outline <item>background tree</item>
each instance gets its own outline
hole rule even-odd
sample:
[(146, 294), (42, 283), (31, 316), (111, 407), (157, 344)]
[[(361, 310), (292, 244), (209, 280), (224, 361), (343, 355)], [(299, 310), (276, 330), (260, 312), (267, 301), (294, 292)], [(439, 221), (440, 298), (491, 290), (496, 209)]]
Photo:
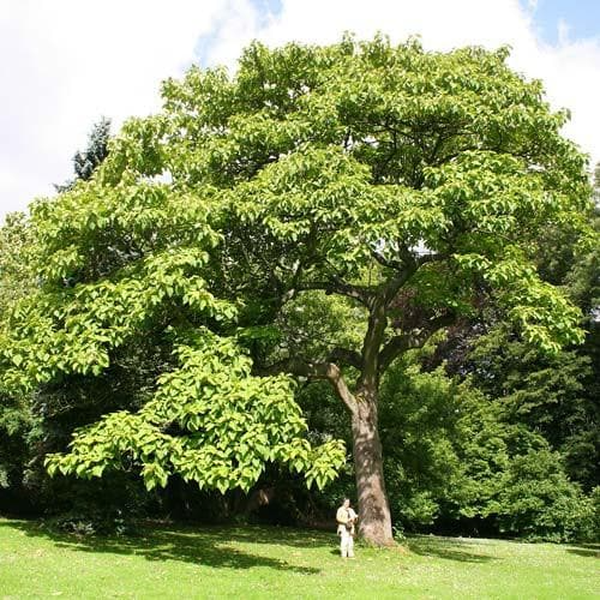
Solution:
[(63, 192), (72, 188), (78, 180), (86, 181), (90, 179), (96, 168), (104, 161), (108, 154), (108, 146), (110, 135), (111, 120), (103, 116), (99, 122), (94, 124), (88, 138), (87, 148), (83, 151), (77, 151), (73, 157), (73, 165), (75, 174), (75, 178), (60, 185), (55, 184), (55, 187), (58, 192)]
[[(29, 232), (26, 215), (22, 213), (12, 213), (7, 215), (5, 224), (0, 229), (0, 320), (4, 319), (13, 306), (35, 289), (35, 280), (27, 255)], [(18, 487), (21, 481), (23, 469), (28, 457), (26, 437), (31, 425), (32, 417), (27, 398), (4, 389), (0, 391), (0, 498), (2, 491)]]
[[(540, 82), (528, 82), (505, 66), (507, 52), (467, 48), (444, 54), (426, 52), (414, 41), (394, 47), (381, 38), (359, 44), (350, 38), (330, 47), (287, 46), (272, 51), (256, 43), (246, 50), (233, 79), (222, 70), (191, 69), (183, 81), (164, 84), (165, 111), (153, 118), (130, 121), (111, 145), (109, 155), (90, 182), (72, 189), (54, 203), (41, 203), (33, 208), (38, 275), (43, 283), (38, 294), (18, 305), (0, 343), (6, 385), (30, 386), (76, 374), (100, 377), (139, 336), (157, 336), (176, 354), (159, 367), (162, 374), (150, 400), (136, 413), (113, 413), (75, 437), (70, 454), (50, 458), (50, 469), (99, 476), (105, 468), (139, 464), (148, 485), (165, 484), (169, 473), (177, 472), (208, 487), (250, 486), (259, 477), (265, 460), (280, 460), (324, 485), (340, 467), (340, 445), (330, 440), (315, 450), (300, 440), (304, 425), (293, 398), (289, 376), (329, 381), (350, 418), (362, 535), (378, 545), (392, 541), (390, 510), (385, 488), (378, 421), (380, 380), (389, 367), (409, 349), (421, 347), (437, 330), (478, 315), (484, 306), (493, 305), (504, 320), (513, 323), (527, 342), (553, 353), (563, 344), (581, 341), (580, 314), (560, 289), (542, 279), (536, 260), (544, 231), (586, 221), (590, 192), (583, 156), (558, 133), (567, 115), (549, 111)], [(347, 335), (321, 335), (330, 314), (342, 310), (361, 323)]]
[[(386, 453), (385, 470), (390, 489), (391, 508), (397, 524), (407, 529), (488, 535), (517, 534), (531, 538), (562, 541), (578, 538), (594, 539), (592, 502), (568, 473), (568, 451), (556, 452), (537, 426), (514, 417), (519, 408), (518, 398), (514, 398), (516, 407), (498, 399), (498, 393), (483, 393), (471, 378), (449, 377), (442, 366), (427, 372), (423, 367), (426, 356), (409, 352), (392, 366), (384, 378), (381, 391), (381, 426), (383, 447)], [(574, 421), (564, 405), (559, 409), (566, 421)], [(579, 473), (581, 480), (589, 473)]]

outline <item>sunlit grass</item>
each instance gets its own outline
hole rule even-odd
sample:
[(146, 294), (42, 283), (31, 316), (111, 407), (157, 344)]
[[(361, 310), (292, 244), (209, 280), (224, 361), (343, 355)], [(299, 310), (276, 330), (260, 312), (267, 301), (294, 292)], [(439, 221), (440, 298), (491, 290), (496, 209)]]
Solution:
[(600, 546), (529, 544), (507, 541), (418, 536), (410, 538), (405, 545), (385, 550), (358, 547), (356, 560), (343, 561), (338, 557), (335, 534), (271, 527), (208, 528), (192, 527), (144, 527), (136, 537), (82, 538), (54, 533), (38, 523), (0, 519), (0, 598), (62, 597), (69, 598), (257, 598), (261, 597), (290, 598), (451, 598), (598, 598), (600, 591), (599, 559)]

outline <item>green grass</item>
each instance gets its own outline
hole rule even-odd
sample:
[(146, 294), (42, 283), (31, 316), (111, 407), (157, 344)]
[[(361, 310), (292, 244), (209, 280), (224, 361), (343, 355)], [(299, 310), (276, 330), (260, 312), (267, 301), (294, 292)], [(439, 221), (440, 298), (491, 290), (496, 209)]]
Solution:
[(167, 526), (144, 528), (136, 537), (84, 538), (53, 533), (39, 523), (0, 519), (0, 598), (264, 598), (364, 598), (375, 600), (382, 598), (549, 598), (600, 598), (600, 546), (530, 544), (508, 541), (418, 536), (409, 538), (405, 545), (394, 549), (357, 548), (357, 559), (344, 561), (338, 557), (335, 534), (280, 528), (255, 527), (221, 528)]

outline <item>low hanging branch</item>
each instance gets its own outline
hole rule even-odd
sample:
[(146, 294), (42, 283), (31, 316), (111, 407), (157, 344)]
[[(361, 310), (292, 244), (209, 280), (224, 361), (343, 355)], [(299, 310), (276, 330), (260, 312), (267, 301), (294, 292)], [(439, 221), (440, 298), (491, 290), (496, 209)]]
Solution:
[[(341, 370), (339, 366), (333, 362), (316, 362), (306, 361), (295, 358), (288, 358), (261, 369), (261, 373), (272, 375), (278, 373), (288, 373), (300, 377), (304, 377), (310, 380), (327, 380), (331, 385), (338, 396), (352, 415), (357, 410), (356, 401), (346, 382)], [(340, 351), (350, 353), (350, 351), (340, 350)]]

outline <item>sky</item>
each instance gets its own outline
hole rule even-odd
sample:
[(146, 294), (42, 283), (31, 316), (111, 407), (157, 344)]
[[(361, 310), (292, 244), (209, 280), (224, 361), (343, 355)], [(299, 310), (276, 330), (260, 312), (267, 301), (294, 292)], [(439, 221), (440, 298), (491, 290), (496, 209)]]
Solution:
[(361, 38), (371, 38), (378, 30), (388, 35), (393, 42), (400, 42), (410, 35), (419, 35), (427, 50), (446, 50), (465, 45), (481, 45), (491, 49), (507, 43), (513, 48), (509, 64), (527, 77), (543, 80), (548, 100), (555, 109), (567, 107), (573, 118), (563, 131), (595, 162), (600, 161), (600, 0), (168, 0), (105, 0), (96, 3), (77, 0), (0, 0), (0, 222), (8, 211), (24, 210), (35, 197), (53, 195), (53, 183), (61, 183), (73, 176), (72, 157), (77, 149), (84, 149), (91, 126), (103, 116), (112, 119), (114, 133), (127, 117), (148, 115), (160, 109), (159, 82), (168, 77), (179, 77), (194, 63), (203, 67), (225, 64), (233, 73), (240, 50), (255, 38), (274, 46), (293, 40), (315, 43), (333, 43), (349, 30)]

